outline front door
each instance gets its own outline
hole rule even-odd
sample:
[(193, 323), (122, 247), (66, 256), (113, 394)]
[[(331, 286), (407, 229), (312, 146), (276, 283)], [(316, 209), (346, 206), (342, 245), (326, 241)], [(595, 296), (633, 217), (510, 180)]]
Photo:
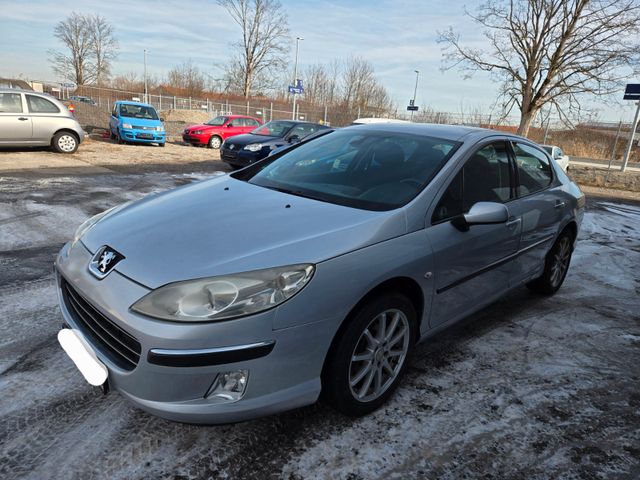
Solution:
[(32, 125), (31, 118), (25, 112), (21, 93), (0, 93), (0, 143), (10, 144), (29, 143), (32, 138)]
[(434, 254), (434, 283), (435, 289), (430, 318), (431, 327), (460, 318), (495, 299), (509, 288), (513, 265), (512, 259), (519, 247), (521, 228), (521, 219), (512, 215), (506, 223), (487, 225), (472, 225), (465, 231), (458, 229), (450, 220), (467, 212), (477, 202), (492, 202), (505, 203), (509, 209), (509, 203), (514, 197), (513, 169), (509, 159), (507, 142), (499, 141), (482, 146), (466, 161), (462, 169), (456, 174), (439, 200), (431, 218), (431, 225), (426, 231)]

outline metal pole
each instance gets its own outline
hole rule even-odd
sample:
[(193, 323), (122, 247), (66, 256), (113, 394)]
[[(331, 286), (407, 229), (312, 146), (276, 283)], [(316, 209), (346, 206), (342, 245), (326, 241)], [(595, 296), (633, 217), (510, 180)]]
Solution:
[[(293, 85), (296, 86), (297, 76), (297, 67), (298, 59), (299, 45), (299, 41), (304, 39), (300, 37), (296, 37), (296, 48), (294, 68), (294, 74)], [(296, 120), (296, 93), (293, 93), (293, 107), (292, 120)]]
[(547, 140), (547, 137), (550, 124), (550, 117), (549, 119), (548, 117), (543, 139), (543, 144), (546, 144)]
[(273, 102), (271, 102), (270, 105), (270, 112), (269, 121), (272, 121), (273, 117)]
[(615, 157), (615, 154), (618, 141), (621, 130), (622, 124), (622, 120), (620, 120), (612, 150), (609, 161), (607, 169), (607, 174), (605, 177), (605, 184), (608, 180), (608, 179), (612, 163)]
[(640, 100), (637, 104), (637, 107), (632, 125), (628, 144), (621, 169), (621, 172), (624, 172), (627, 166), (632, 147), (637, 126), (640, 115)]
[[(419, 72), (418, 70), (414, 70), (414, 71), (416, 74), (416, 79), (414, 91), (413, 100), (413, 105), (415, 105), (415, 101), (417, 93), (417, 89), (419, 76)], [(410, 116), (411, 120), (413, 119), (413, 115), (414, 111), (412, 109)]]
[(249, 101), (247, 101), (246, 110), (246, 115), (249, 115), (250, 108)]
[(324, 110), (324, 120), (323, 120), (326, 125), (327, 121), (327, 105), (325, 105)]
[(144, 49), (144, 102), (147, 103), (148, 88), (147, 85), (147, 66), (146, 59), (147, 51), (148, 50)]

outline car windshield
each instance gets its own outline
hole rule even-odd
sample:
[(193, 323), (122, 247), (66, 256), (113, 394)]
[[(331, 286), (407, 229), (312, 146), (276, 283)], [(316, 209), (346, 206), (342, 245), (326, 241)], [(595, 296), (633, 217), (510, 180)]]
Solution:
[(238, 173), (233, 177), (256, 185), (296, 195), (347, 206), (370, 210), (390, 210), (406, 204), (420, 192), (453, 154), (460, 144), (453, 141), (419, 135), (378, 131), (362, 131), (360, 126), (337, 131), (302, 144), (269, 161), (268, 159)]
[(217, 126), (222, 126), (227, 121), (227, 117), (223, 116), (218, 116), (214, 118), (205, 123), (206, 125)]
[(284, 137), (287, 132), (294, 124), (293, 122), (289, 121), (272, 121), (253, 130), (251, 133), (255, 135), (268, 136), (280, 137)]
[(126, 117), (143, 119), (154, 120), (158, 120), (158, 116), (154, 108), (150, 106), (137, 105), (127, 104), (121, 104), (120, 107), (120, 117)]

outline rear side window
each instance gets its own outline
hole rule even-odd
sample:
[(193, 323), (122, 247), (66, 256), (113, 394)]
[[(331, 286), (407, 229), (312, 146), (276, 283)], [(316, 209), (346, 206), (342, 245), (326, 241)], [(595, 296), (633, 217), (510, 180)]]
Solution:
[(31, 95), (26, 95), (28, 105), (30, 113), (59, 113), (60, 111), (58, 107), (52, 102), (44, 98)]
[(260, 124), (257, 120), (246, 118), (245, 120), (246, 126), (255, 127), (259, 126)]
[(491, 202), (504, 203), (511, 199), (511, 179), (507, 147), (505, 142), (497, 142), (486, 146), (477, 151), (465, 164), (463, 168), (455, 177), (441, 198), (433, 215), (432, 222), (435, 223), (450, 219), (467, 212), (477, 202)]
[(20, 93), (2, 93), (0, 96), (0, 113), (22, 113), (23, 111), (21, 97)]
[(551, 168), (547, 157), (540, 151), (528, 145), (520, 143), (513, 143), (519, 182), (517, 189), (517, 193), (519, 197), (526, 196), (541, 190), (549, 186), (552, 180)]

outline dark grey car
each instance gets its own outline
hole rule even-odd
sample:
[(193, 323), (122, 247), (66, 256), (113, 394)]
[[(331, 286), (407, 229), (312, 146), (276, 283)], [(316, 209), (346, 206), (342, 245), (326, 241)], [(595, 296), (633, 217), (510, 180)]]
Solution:
[(302, 144), (229, 175), (193, 184), (106, 212), (87, 221), (59, 254), (56, 265), (62, 312), (70, 329), (60, 331), (59, 340), (92, 385), (108, 385), (142, 408), (167, 418), (190, 422), (219, 423), (237, 421), (314, 403), (322, 392), (329, 403), (346, 414), (361, 415), (378, 408), (396, 388), (414, 345), (523, 284), (544, 295), (556, 293), (565, 278), (584, 211), (584, 195), (539, 146), (524, 138), (488, 130), (438, 125), (385, 124), (344, 128)]

